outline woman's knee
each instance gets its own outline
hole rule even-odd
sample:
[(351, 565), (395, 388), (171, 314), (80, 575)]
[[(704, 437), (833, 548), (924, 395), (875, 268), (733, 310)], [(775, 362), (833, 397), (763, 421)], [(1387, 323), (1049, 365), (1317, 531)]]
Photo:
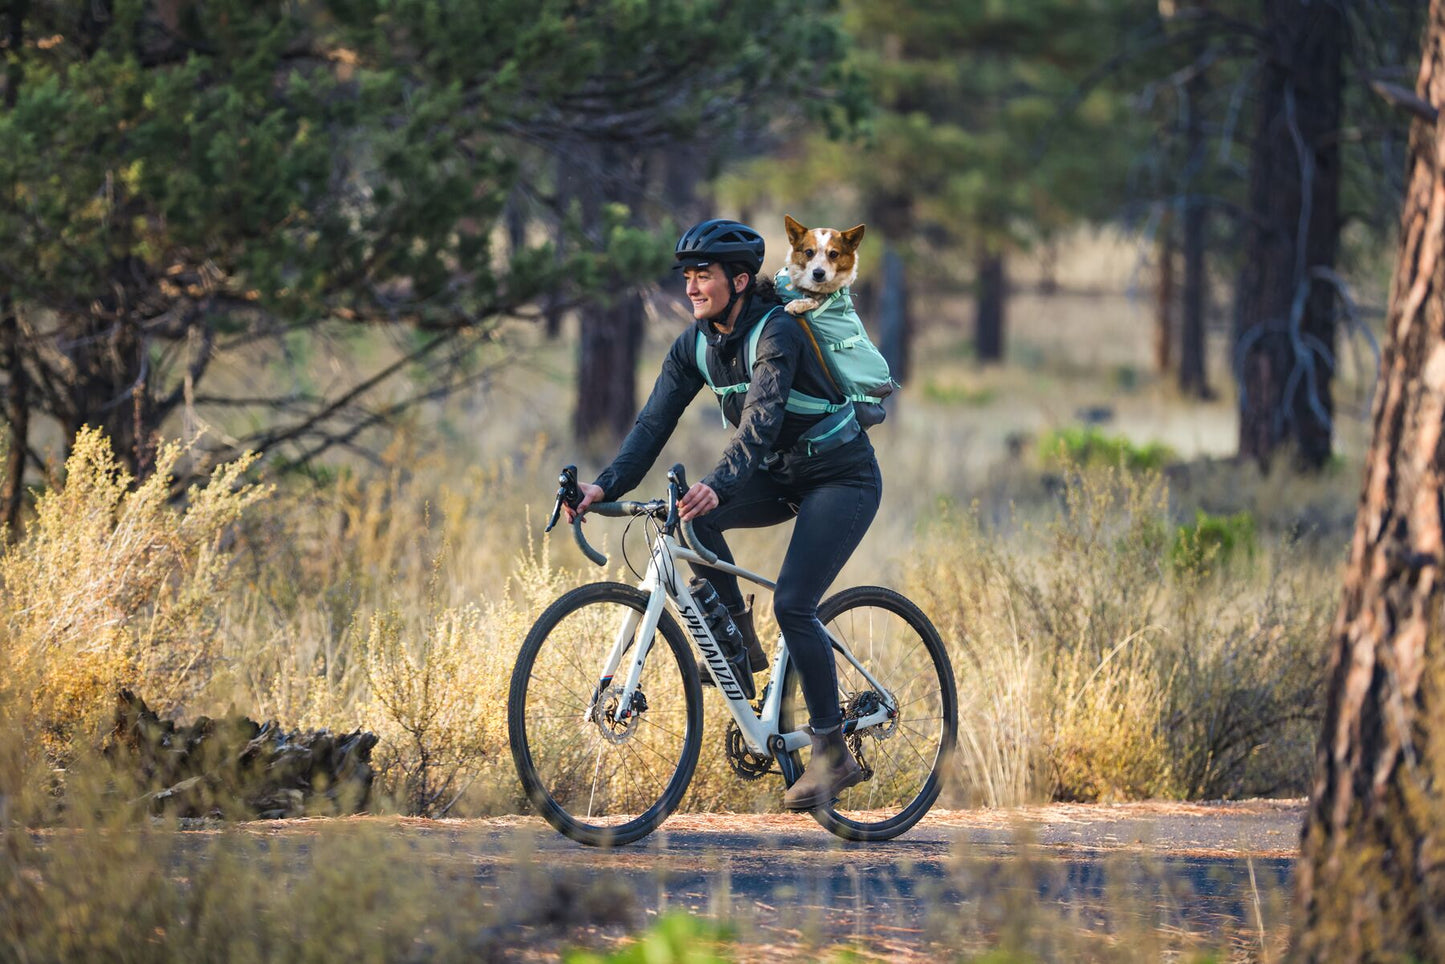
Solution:
[(785, 631), (789, 628), (799, 629), (811, 625), (816, 617), (818, 599), (810, 593), (780, 586), (774, 594), (774, 611), (779, 624)]

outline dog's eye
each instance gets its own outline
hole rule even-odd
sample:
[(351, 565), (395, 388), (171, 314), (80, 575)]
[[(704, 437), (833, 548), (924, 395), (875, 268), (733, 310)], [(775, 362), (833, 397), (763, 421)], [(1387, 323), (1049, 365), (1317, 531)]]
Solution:
[(828, 256), (829, 260), (836, 260), (838, 256), (838, 252), (834, 251), (829, 251)]
[(814, 249), (809, 248), (804, 250), (805, 257), (809, 258), (813, 257), (815, 253)]

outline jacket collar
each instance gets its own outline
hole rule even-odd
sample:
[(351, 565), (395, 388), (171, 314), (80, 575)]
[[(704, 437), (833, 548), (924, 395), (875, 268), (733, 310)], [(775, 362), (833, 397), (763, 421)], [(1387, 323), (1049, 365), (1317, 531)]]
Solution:
[(729, 333), (723, 334), (716, 330), (710, 320), (694, 320), (694, 326), (703, 335), (710, 347), (719, 350), (743, 340), (766, 311), (767, 306), (761, 304), (750, 290), (742, 299), (742, 307), (739, 313), (737, 322)]

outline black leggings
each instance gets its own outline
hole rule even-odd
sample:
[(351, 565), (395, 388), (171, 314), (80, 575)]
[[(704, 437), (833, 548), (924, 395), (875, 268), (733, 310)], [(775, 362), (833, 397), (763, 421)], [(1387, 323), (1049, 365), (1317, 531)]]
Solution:
[[(776, 582), (773, 609), (801, 678), (801, 685), (813, 728), (830, 728), (842, 723), (831, 644), (816, 612), (823, 595), (862, 539), (878, 509), (881, 493), (881, 476), (876, 461), (853, 478), (802, 488), (785, 487), (765, 471), (757, 471), (743, 488), (724, 505), (693, 521), (698, 539), (725, 561), (734, 562), (722, 533), (726, 529), (767, 527), (797, 517), (792, 537)], [(713, 584), (725, 605), (736, 612), (745, 604), (737, 577), (699, 565), (694, 570)]]

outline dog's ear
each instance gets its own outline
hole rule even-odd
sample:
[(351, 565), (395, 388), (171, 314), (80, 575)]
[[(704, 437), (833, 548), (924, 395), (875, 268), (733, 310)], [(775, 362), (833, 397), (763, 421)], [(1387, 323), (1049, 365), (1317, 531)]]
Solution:
[(790, 244), (795, 245), (807, 233), (808, 229), (799, 222), (790, 216), (785, 214), (785, 226)]
[(864, 234), (865, 228), (865, 224), (860, 224), (852, 228), (843, 231), (839, 234), (849, 250), (855, 250), (860, 244)]

